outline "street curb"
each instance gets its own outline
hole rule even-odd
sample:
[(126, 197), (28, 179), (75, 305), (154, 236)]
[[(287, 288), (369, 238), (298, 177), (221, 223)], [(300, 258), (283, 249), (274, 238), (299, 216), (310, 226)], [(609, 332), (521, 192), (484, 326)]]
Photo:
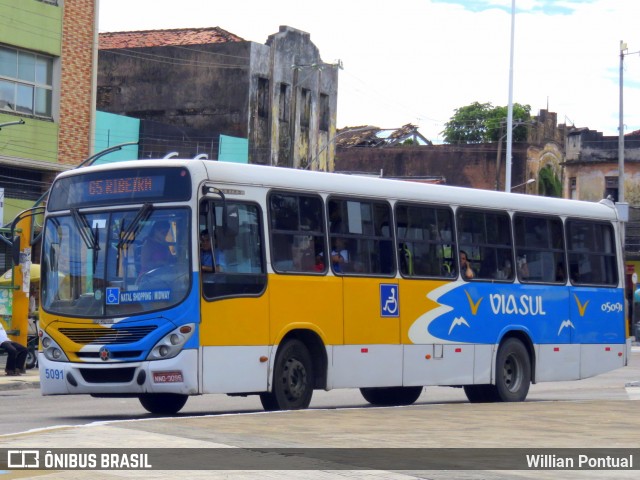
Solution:
[(40, 381), (20, 380), (13, 380), (6, 383), (0, 383), (0, 391), (20, 390), (24, 389), (35, 388), (40, 388)]

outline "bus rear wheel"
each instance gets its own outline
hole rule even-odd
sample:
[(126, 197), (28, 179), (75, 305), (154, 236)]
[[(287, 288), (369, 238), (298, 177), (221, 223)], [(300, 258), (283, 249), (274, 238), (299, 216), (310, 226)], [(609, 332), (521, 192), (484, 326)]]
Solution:
[(148, 393), (139, 396), (139, 400), (142, 406), (149, 412), (155, 414), (167, 414), (165, 415), (175, 414), (183, 408), (187, 401), (188, 397), (187, 395), (168, 393)]
[(365, 388), (360, 388), (361, 393), (365, 400), (373, 405), (380, 406), (399, 406), (412, 404), (418, 399), (422, 392), (423, 387), (419, 386), (414, 387), (387, 387)]
[(498, 351), (496, 363), (496, 382), (495, 387), (498, 399), (504, 402), (511, 402), (524, 401), (528, 393), (531, 381), (531, 364), (529, 355), (527, 349), (521, 341), (515, 338), (508, 338), (500, 347)]
[(484, 385), (466, 385), (463, 387), (466, 395), (470, 403), (486, 403), (495, 402), (499, 400), (496, 389), (495, 385), (488, 384)]
[(290, 340), (281, 346), (276, 356), (272, 391), (260, 393), (260, 399), (264, 409), (268, 411), (306, 409), (310, 404), (314, 386), (314, 378), (313, 363), (307, 347), (300, 340)]

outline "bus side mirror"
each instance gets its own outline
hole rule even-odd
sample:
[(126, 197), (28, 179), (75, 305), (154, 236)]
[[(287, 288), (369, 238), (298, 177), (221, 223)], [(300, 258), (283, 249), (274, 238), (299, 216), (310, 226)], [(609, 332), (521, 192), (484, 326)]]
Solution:
[(16, 237), (13, 237), (11, 250), (12, 260), (14, 265), (19, 265), (20, 263), (20, 237), (18, 236), (14, 236)]

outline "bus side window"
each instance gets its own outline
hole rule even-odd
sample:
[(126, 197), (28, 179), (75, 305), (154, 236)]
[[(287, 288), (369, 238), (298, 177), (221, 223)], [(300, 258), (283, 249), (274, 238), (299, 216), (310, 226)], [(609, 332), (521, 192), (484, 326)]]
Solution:
[(519, 281), (529, 283), (565, 283), (565, 263), (564, 240), (562, 221), (559, 217), (523, 214), (515, 214), (514, 219), (514, 227), (516, 251), (516, 264)]
[(325, 273), (326, 267), (327, 250), (325, 244), (325, 225), (323, 212), (324, 208), (321, 196), (285, 192), (270, 192), (268, 199), (271, 252), (271, 265), (275, 272), (282, 273)]
[[(513, 254), (510, 217), (506, 211), (496, 211), (465, 208), (459, 208), (456, 214), (457, 227), (460, 243), (466, 246), (472, 268), (477, 272), (476, 279), (491, 280), (513, 280), (513, 269), (508, 267), (507, 261), (513, 266)], [(508, 269), (511, 277), (507, 278), (502, 278)]]
[(453, 214), (450, 208), (441, 206), (423, 205), (412, 205), (398, 204), (396, 208), (397, 228), (396, 226), (397, 248), (402, 276), (413, 277), (451, 278), (455, 275), (452, 254), (456, 247), (452, 243), (452, 236)]
[[(391, 207), (386, 201), (331, 197), (328, 202), (328, 214), (330, 222), (330, 243), (332, 250), (337, 253), (332, 255), (333, 259), (332, 264), (334, 273), (341, 274), (366, 274), (386, 276), (395, 274), (395, 253), (388, 227), (391, 223)], [(343, 260), (337, 261), (339, 253)]]

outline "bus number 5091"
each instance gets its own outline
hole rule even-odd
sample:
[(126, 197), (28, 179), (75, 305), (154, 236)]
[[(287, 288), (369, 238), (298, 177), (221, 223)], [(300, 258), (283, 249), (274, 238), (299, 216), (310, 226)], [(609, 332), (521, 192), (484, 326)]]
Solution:
[(60, 369), (45, 369), (45, 378), (47, 379), (60, 380), (64, 379), (64, 370)]

